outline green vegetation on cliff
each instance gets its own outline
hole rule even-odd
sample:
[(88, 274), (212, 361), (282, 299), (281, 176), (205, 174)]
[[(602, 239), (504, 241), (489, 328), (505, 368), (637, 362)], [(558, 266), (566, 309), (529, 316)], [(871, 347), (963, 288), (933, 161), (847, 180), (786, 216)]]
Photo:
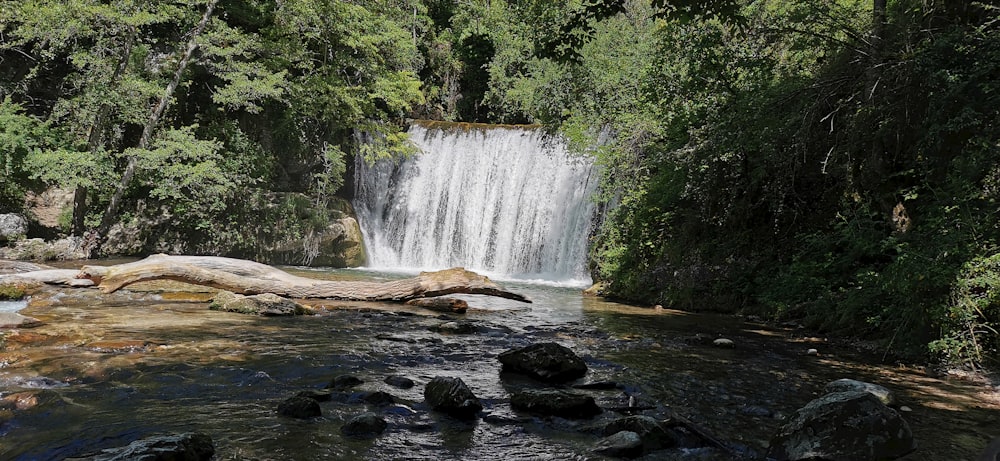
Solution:
[[(169, 232), (203, 236), (191, 251), (218, 253), (237, 248), (248, 250), (281, 227), (305, 235), (324, 226), (324, 213), (309, 214), (310, 225), (287, 225), (306, 207), (273, 201), (274, 193), (293, 192), (317, 205), (329, 201), (349, 176), (350, 157), (397, 155), (408, 150), (400, 128), (405, 117), (455, 121), (544, 124), (603, 165), (602, 218), (592, 240), (592, 271), (610, 295), (635, 302), (758, 314), (768, 318), (803, 320), (810, 328), (880, 339), (887, 351), (936, 355), (956, 363), (981, 364), (997, 360), (1000, 323), (1000, 207), (1000, 10), (990, 2), (894, 0), (781, 1), (595, 0), (442, 0), (105, 2), (98, 0), (0, 0), (0, 211), (17, 208), (25, 191), (47, 183), (77, 190), (72, 232), (100, 229), (103, 222), (153, 221)], [(116, 190), (123, 190), (124, 207), (108, 206)]]
[(779, 2), (775, 1), (709, 2), (592, 0), (584, 2), (478, 2), (482, 24), (465, 19), (469, 12), (456, 13), (452, 24), (466, 23), (488, 41), (490, 86), (481, 98), (493, 121), (537, 121), (559, 130), (581, 149), (594, 153), (604, 167), (605, 181), (600, 200), (608, 212), (594, 236), (592, 258), (595, 278), (603, 282), (609, 295), (636, 302), (757, 314), (776, 319), (797, 319), (816, 329), (881, 339), (888, 352), (936, 353), (954, 362), (978, 364), (997, 359), (1000, 307), (991, 293), (998, 289), (998, 182), (1000, 178), (1000, 93), (996, 92), (1000, 65), (1000, 10), (988, 3), (895, 1)]

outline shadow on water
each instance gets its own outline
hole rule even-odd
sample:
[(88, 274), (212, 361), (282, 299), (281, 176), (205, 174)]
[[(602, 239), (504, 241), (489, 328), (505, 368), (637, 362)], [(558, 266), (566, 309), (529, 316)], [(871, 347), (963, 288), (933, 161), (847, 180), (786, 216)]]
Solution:
[[(5, 332), (0, 353), (0, 459), (62, 459), (122, 445), (149, 435), (201, 430), (214, 438), (218, 459), (434, 459), (603, 459), (590, 451), (598, 437), (584, 428), (593, 421), (573, 421), (522, 414), (510, 408), (510, 390), (536, 384), (501, 375), (497, 354), (532, 342), (555, 341), (574, 349), (591, 367), (585, 381), (615, 381), (617, 388), (589, 392), (606, 408), (626, 405), (630, 396), (653, 408), (647, 413), (658, 418), (671, 409), (752, 452), (765, 452), (767, 441), (789, 414), (820, 394), (825, 383), (844, 376), (884, 384), (898, 393), (921, 448), (907, 459), (971, 459), (1000, 428), (998, 390), (980, 383), (933, 375), (918, 368), (876, 365), (869, 354), (804, 335), (801, 330), (774, 327), (729, 317), (636, 308), (580, 296), (577, 290), (506, 283), (535, 300), (529, 305), (478, 296), (465, 296), (473, 308), (460, 319), (474, 323), (475, 334), (439, 334), (432, 327), (460, 317), (395, 305), (320, 301), (319, 315), (293, 318), (262, 318), (206, 310), (204, 290), (188, 297), (141, 288), (105, 296), (86, 290), (35, 299), (23, 313), (44, 321), (41, 327)], [(484, 402), (484, 415), (472, 421), (461, 421), (433, 412), (423, 402), (423, 386), (435, 376), (460, 376)], [(301, 391), (321, 388), (340, 374), (353, 374), (365, 382), (322, 403), (322, 417), (298, 421), (275, 414), (277, 403)], [(339, 428), (353, 416), (374, 411), (390, 423), (385, 433), (373, 440), (342, 436)], [(364, 402), (365, 392), (390, 392), (396, 403), (377, 405)], [(417, 383), (410, 390), (389, 386), (383, 379), (399, 374)], [(721, 336), (734, 340), (735, 349), (713, 348), (711, 341)], [(318, 273), (319, 276), (357, 278), (359, 272)], [(817, 348), (818, 356), (805, 355), (807, 348)], [(615, 417), (607, 411), (597, 421)]]

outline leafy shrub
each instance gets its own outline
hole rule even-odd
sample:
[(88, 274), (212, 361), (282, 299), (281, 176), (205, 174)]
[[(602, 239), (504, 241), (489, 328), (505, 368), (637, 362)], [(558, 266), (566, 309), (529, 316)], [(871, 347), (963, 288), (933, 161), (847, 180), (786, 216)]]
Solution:
[(965, 265), (962, 272), (954, 285), (951, 300), (941, 318), (941, 338), (930, 343), (931, 351), (941, 354), (948, 362), (966, 364), (971, 366), (1000, 361), (1000, 279), (1000, 253), (991, 256), (975, 258)]

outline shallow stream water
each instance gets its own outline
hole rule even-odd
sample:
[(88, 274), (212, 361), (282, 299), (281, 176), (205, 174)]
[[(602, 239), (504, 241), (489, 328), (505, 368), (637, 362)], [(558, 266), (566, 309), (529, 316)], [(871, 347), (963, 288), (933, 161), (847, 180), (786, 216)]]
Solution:
[[(827, 381), (847, 377), (875, 382), (893, 389), (912, 411), (906, 414), (921, 447), (906, 459), (935, 460), (973, 459), (990, 437), (1000, 435), (1000, 400), (996, 384), (937, 375), (920, 368), (874, 364), (882, 354), (813, 337), (794, 327), (780, 328), (733, 317), (631, 307), (581, 295), (578, 289), (509, 282), (504, 286), (530, 296), (534, 304), (465, 295), (472, 308), (464, 315), (446, 315), (395, 304), (313, 301), (319, 315), (270, 318), (207, 310), (212, 291), (183, 284), (139, 285), (108, 296), (92, 290), (75, 290), (35, 296), (21, 314), (42, 320), (42, 326), (0, 333), (0, 459), (43, 460), (77, 457), (153, 435), (198, 431), (212, 436), (218, 460), (417, 459), (450, 460), (603, 459), (590, 451), (599, 437), (587, 428), (618, 415), (610, 410), (592, 420), (576, 421), (534, 417), (510, 409), (510, 390), (536, 384), (500, 373), (499, 353), (536, 342), (555, 341), (583, 356), (591, 371), (582, 381), (615, 381), (617, 389), (590, 392), (603, 408), (626, 407), (631, 396), (655, 418), (676, 411), (748, 455), (765, 454), (768, 439), (795, 410), (819, 395)], [(385, 391), (395, 396), (395, 405), (369, 405), (352, 393), (322, 404), (323, 417), (303, 421), (277, 415), (276, 404), (302, 390), (319, 389), (343, 373), (365, 380), (355, 391)], [(471, 422), (458, 421), (430, 410), (423, 402), (423, 385), (436, 376), (460, 376), (484, 403), (484, 415)], [(344, 437), (339, 428), (352, 417), (368, 411), (376, 412), (390, 423), (386, 432), (373, 440)], [(398, 277), (374, 272), (309, 270), (299, 274), (334, 279)], [(727, 459), (718, 452), (657, 451), (646, 459)], [(477, 327), (473, 334), (442, 334), (432, 328), (450, 320), (470, 321)], [(396, 374), (417, 382), (411, 390), (392, 387), (382, 380)], [(734, 340), (736, 349), (718, 349), (710, 344), (718, 336)], [(817, 348), (819, 356), (805, 355), (808, 348)]]

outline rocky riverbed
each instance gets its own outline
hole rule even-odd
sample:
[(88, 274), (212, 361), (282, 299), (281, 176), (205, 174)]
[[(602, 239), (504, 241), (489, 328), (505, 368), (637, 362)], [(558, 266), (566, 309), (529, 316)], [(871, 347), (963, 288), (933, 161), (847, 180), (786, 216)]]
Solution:
[[(938, 373), (923, 367), (881, 363), (882, 353), (811, 335), (793, 326), (778, 327), (738, 318), (632, 307), (581, 296), (579, 290), (508, 284), (536, 300), (532, 305), (469, 296), (466, 314), (442, 314), (417, 307), (386, 304), (323, 302), (310, 304), (316, 315), (267, 317), (208, 310), (214, 292), (184, 285), (158, 284), (104, 296), (91, 289), (36, 295), (20, 313), (39, 322), (0, 332), (0, 459), (57, 459), (92, 456), (151, 436), (192, 433), (209, 436), (217, 459), (607, 459), (625, 456), (647, 459), (721, 459), (765, 457), (777, 433), (807, 403), (826, 394), (829, 382), (846, 377), (882, 385), (895, 394), (893, 405), (911, 429), (918, 448), (902, 459), (923, 460), (975, 459), (991, 437), (1000, 435), (1000, 387), (986, 379)], [(504, 353), (542, 343), (555, 343), (572, 352), (587, 367), (582, 377), (571, 373), (552, 382), (500, 363)], [(635, 423), (620, 423), (629, 416), (678, 423), (671, 426), (687, 442), (640, 451), (609, 451), (609, 447), (634, 445)], [(426, 390), (460, 379), (481, 406), (460, 414), (440, 409)], [(578, 413), (554, 414), (538, 405), (562, 399), (560, 392), (591, 398)], [(314, 403), (319, 413), (291, 414), (278, 408), (298, 396)], [(376, 273), (308, 271), (313, 277), (378, 277)]]

